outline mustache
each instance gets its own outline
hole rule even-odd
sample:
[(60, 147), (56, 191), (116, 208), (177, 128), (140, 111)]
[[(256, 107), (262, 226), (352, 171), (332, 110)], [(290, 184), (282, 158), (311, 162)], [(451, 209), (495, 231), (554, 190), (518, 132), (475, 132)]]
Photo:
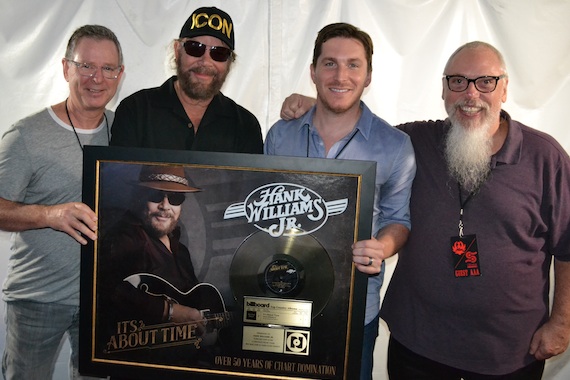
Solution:
[(464, 107), (476, 107), (488, 110), (489, 108), (488, 104), (485, 103), (480, 101), (474, 100), (459, 100), (454, 104), (455, 108)]
[(203, 66), (197, 66), (199, 67), (194, 67), (187, 70), (188, 75), (189, 74), (192, 72), (197, 73), (195, 74), (206, 75), (215, 76), (217, 75), (217, 71), (215, 69)]
[(173, 213), (169, 212), (153, 212), (148, 215), (152, 218), (153, 217), (170, 218), (172, 219), (174, 217)]

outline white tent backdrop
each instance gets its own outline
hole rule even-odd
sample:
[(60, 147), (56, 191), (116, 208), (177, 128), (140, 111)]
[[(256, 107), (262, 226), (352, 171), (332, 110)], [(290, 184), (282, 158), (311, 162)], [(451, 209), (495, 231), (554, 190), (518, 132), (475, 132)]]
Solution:
[[(568, 150), (570, 146), (570, 132), (564, 123), (570, 116), (570, 0), (193, 0), (18, 0), (0, 0), (0, 133), (21, 118), (45, 106), (59, 102), (67, 96), (68, 88), (62, 74), (61, 60), (68, 39), (74, 29), (85, 24), (102, 24), (114, 30), (122, 45), (125, 57), (126, 72), (116, 97), (110, 105), (113, 110), (121, 99), (141, 88), (158, 86), (172, 74), (165, 63), (169, 44), (178, 34), (187, 17), (199, 6), (216, 6), (228, 12), (234, 21), (238, 59), (222, 91), (253, 112), (259, 120), (265, 133), (278, 118), (282, 100), (293, 92), (315, 95), (309, 72), (313, 43), (319, 29), (331, 22), (345, 21), (360, 27), (371, 35), (375, 44), (372, 83), (363, 98), (374, 112), (392, 124), (413, 120), (443, 118), (445, 114), (441, 99), (441, 74), (447, 58), (460, 45), (473, 39), (491, 42), (504, 53), (509, 71), (509, 97), (504, 107), (514, 119), (551, 134)], [(548, 362), (545, 379), (570, 379), (569, 353)], [(375, 379), (386, 379), (385, 352), (388, 333), (384, 326), (379, 337), (376, 355)], [(0, 239), (0, 276), (4, 279), (9, 251), (9, 234), (1, 234)], [(4, 325), (0, 325), (0, 350), (4, 344)], [(389, 270), (396, 261), (390, 260)], [(66, 377), (59, 372), (57, 379)]]

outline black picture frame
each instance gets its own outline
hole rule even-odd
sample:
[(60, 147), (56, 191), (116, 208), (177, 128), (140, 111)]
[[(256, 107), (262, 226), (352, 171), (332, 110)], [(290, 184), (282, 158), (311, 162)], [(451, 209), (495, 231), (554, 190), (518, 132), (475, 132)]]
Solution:
[[(244, 154), (178, 151), (130, 148), (86, 146), (84, 152), (83, 201), (98, 214), (98, 239), (82, 247), (81, 261), (80, 328), (80, 373), (88, 375), (151, 379), (166, 376), (171, 379), (194, 378), (355, 379), (360, 371), (367, 277), (353, 267), (350, 245), (355, 241), (370, 238), (375, 184), (376, 163), (368, 161), (315, 159)], [(140, 168), (151, 165), (182, 166), (191, 185), (202, 191), (188, 194), (182, 208), (180, 221), (181, 241), (189, 248), (196, 275), (201, 282), (213, 285), (224, 303), (224, 309), (233, 314), (235, 323), (217, 332), (215, 343), (207, 348), (195, 325), (147, 325), (138, 320), (116, 321), (111, 316), (115, 308), (107, 288), (106, 268), (111, 266), (104, 243), (122, 221), (132, 202)], [(286, 294), (268, 278), (268, 271), (277, 263), (292, 266), (297, 277), (289, 288), (296, 291)], [(229, 338), (220, 344), (222, 332)], [(262, 199), (262, 209), (255, 209)]]

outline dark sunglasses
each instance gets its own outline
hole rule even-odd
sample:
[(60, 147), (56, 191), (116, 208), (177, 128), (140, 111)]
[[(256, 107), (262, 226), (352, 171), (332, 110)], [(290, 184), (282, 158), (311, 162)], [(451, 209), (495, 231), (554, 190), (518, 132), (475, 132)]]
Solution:
[(196, 41), (188, 40), (183, 45), (185, 52), (189, 55), (195, 57), (202, 57), (208, 48), (210, 53), (210, 57), (215, 61), (220, 62), (224, 62), (228, 60), (231, 55), (232, 51), (231, 49), (221, 46), (212, 46), (206, 45)]
[(161, 203), (167, 196), (168, 201), (171, 205), (176, 206), (180, 205), (184, 202), (185, 198), (185, 194), (176, 192), (168, 192), (157, 190), (149, 193), (147, 197), (147, 201), (154, 203)]

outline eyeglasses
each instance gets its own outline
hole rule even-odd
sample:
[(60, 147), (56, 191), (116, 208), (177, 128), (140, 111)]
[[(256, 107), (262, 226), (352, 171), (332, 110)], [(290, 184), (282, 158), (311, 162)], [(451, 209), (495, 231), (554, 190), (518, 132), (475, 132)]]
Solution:
[(121, 66), (117, 67), (105, 66), (99, 67), (91, 64), (85, 63), (80, 63), (69, 59), (65, 59), (69, 62), (75, 65), (80, 75), (88, 77), (93, 77), (100, 68), (104, 78), (111, 79), (117, 79), (122, 70)]
[(152, 191), (148, 194), (147, 199), (150, 202), (155, 203), (159, 203), (163, 202), (164, 198), (166, 197), (171, 205), (176, 206), (180, 205), (184, 202), (185, 198), (185, 194), (176, 192), (168, 192), (158, 190)]
[(458, 75), (447, 75), (443, 77), (447, 80), (448, 87), (450, 91), (457, 92), (461, 92), (466, 90), (471, 82), (473, 82), (475, 87), (479, 92), (484, 93), (488, 93), (493, 92), (496, 88), (499, 79), (506, 77), (506, 75), (494, 76), (484, 76), (473, 79), (470, 79), (464, 76)]
[(231, 49), (221, 46), (212, 46), (206, 45), (196, 41), (188, 40), (182, 44), (187, 55), (195, 57), (202, 57), (208, 48), (210, 53), (210, 57), (215, 61), (220, 62), (226, 62), (230, 57), (232, 53)]

